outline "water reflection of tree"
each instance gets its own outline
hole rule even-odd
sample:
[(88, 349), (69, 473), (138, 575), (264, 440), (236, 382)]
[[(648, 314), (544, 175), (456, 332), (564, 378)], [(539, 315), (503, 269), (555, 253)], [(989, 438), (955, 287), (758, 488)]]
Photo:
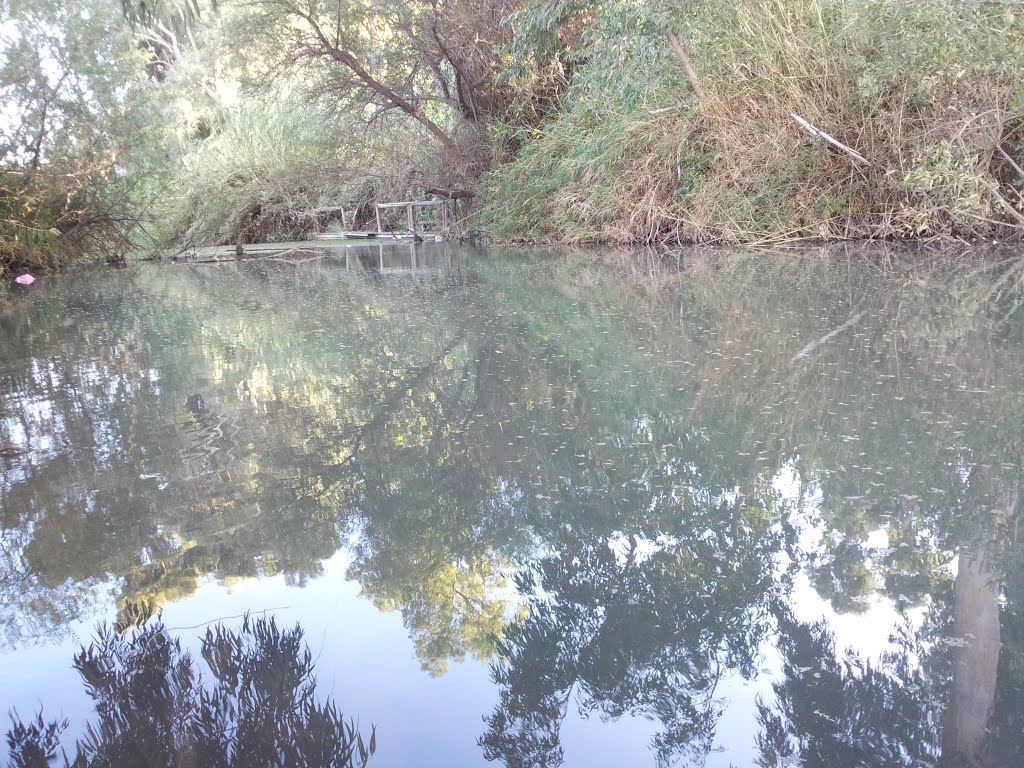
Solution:
[[(161, 359), (160, 389), (133, 394), (136, 413), (89, 390), (65, 401), (66, 391), (33, 385), (62, 409), (92, 408), (110, 423), (131, 460), (125, 474), (164, 474), (175, 482), (158, 495), (149, 480), (100, 485), (91, 497), (55, 490), (83, 485), (84, 469), (103, 465), (103, 455), (82, 455), (78, 474), (29, 480), (13, 508), (31, 511), (11, 525), (37, 528), (26, 549), (32, 572), (52, 586), (106, 572), (126, 576), (129, 590), (168, 598), (187, 593), (205, 572), (222, 578), (284, 572), (298, 582), (318, 574), (320, 560), (351, 540), (350, 573), (381, 608), (400, 610), (425, 668), (439, 674), (449, 659), (488, 657), (509, 610), (500, 572), (511, 564), (534, 577), (521, 585), (531, 613), (509, 625), (502, 682), (510, 703), (495, 713), (485, 740), (491, 752), (513, 759), (509, 738), (535, 738), (536, 754), (555, 760), (560, 716), (573, 695), (587, 711), (654, 715), (671, 750), (699, 752), (715, 718), (709, 698), (719, 669), (743, 669), (743, 646), (726, 651), (714, 643), (729, 629), (750, 654), (769, 616), (763, 580), (773, 557), (782, 552), (838, 611), (855, 611), (883, 591), (901, 607), (954, 599), (950, 574), (943, 567), (978, 527), (985, 507), (970, 496), (987, 484), (990, 496), (1014, 488), (1023, 446), (1018, 431), (998, 426), (1021, 423), (1019, 339), (1004, 329), (1017, 321), (1002, 303), (987, 301), (1000, 276), (974, 270), (948, 274), (885, 275), (868, 262), (837, 270), (833, 262), (728, 259), (685, 275), (643, 275), (578, 260), (540, 265), (480, 264), (473, 280), (446, 278), (417, 284), (386, 280), (310, 280), (299, 313), (292, 281), (267, 272), (248, 294), (237, 278), (220, 281), (212, 272), (163, 277), (184, 300), (177, 316), (156, 290), (156, 333), (137, 335), (138, 308), (128, 303), (114, 330), (100, 326), (93, 352), (122, 359), (126, 378)], [(238, 442), (231, 460), (183, 478), (174, 451), (149, 437), (151, 423), (178, 432), (197, 376), (216, 382), (206, 400), (220, 413), (229, 412)], [(796, 530), (772, 483), (784, 471), (818, 496), (813, 518)], [(864, 310), (866, 319), (809, 357), (794, 359), (795, 351)], [(533, 697), (534, 713), (515, 703), (533, 675), (560, 675), (565, 679)], [(189, 311), (203, 316), (202, 333), (182, 331)], [(681, 584), (713, 597), (702, 613)], [(268, 373), (255, 396), (252, 372), (262, 362)], [(626, 560), (610, 554), (635, 540), (639, 548)], [(559, 626), (572, 628), (573, 645), (557, 645)], [(275, 318), (264, 324), (249, 311), (253, 302)], [(714, 571), (718, 564), (742, 561), (742, 572)], [(237, 378), (251, 386), (247, 398), (234, 398)], [(153, 562), (140, 566), (136, 553), (145, 548)]]
[[(347, 768), (364, 765), (376, 748), (375, 729), (364, 739), (352, 720), (346, 720), (331, 701), (320, 702), (316, 696), (313, 659), (299, 627), (281, 630), (273, 619), (246, 617), (238, 631), (219, 626), (207, 631), (200, 651), (210, 678), (205, 679), (190, 655), (157, 619), (125, 636), (103, 627), (92, 644), (75, 656), (74, 665), (95, 707), (97, 719), (88, 725), (67, 762), (79, 768), (109, 766), (289, 766)], [(26, 724), (16, 716), (7, 736), (14, 768), (43, 768), (61, 752), (60, 735), (70, 725), (66, 720), (46, 722), (41, 715)]]
[[(908, 623), (893, 635), (893, 647), (876, 660), (866, 660), (850, 650), (838, 650), (827, 622), (797, 622), (790, 608), (780, 603), (775, 609), (785, 679), (774, 685), (775, 702), (759, 702), (761, 766), (784, 766), (790, 758), (806, 766), (902, 766), (939, 765), (948, 768), (993, 768), (1011, 764), (1020, 753), (1021, 740), (1019, 612), (1016, 607), (1020, 553), (1006, 549), (1007, 534), (1015, 528), (1020, 514), (1016, 492), (991, 495), (979, 490), (976, 476), (972, 496), (984, 521), (960, 547), (954, 590), (934, 595), (921, 628)], [(1007, 599), (1001, 606), (1005, 582)]]
[[(162, 286), (121, 276), (83, 283), (61, 301), (37, 305), (33, 335), (5, 349), (5, 392), (20, 400), (8, 404), (13, 415), (30, 419), (23, 426), (34, 450), (27, 475), (6, 474), (0, 492), (6, 530), (0, 546), (24, 578), (3, 593), (23, 619), (9, 624), (31, 634), (34, 612), (74, 619), (85, 601), (62, 595), (64, 585), (104, 581), (110, 573), (124, 578), (128, 597), (167, 600), (193, 591), (205, 573), (216, 572), (225, 579), (283, 572), (298, 582), (319, 573), (321, 560), (337, 551), (345, 527), (339, 519), (340, 498), (303, 507), (297, 499), (318, 482), (317, 470), (334, 462), (328, 440), (309, 451), (311, 437), (372, 408), (375, 392), (352, 393), (348, 370), (371, 367), (378, 373), (431, 347), (414, 336), (403, 347), (393, 317), (386, 317), (372, 279), (355, 278), (343, 293), (353, 312), (349, 315), (350, 354), (337, 361), (334, 341), (298, 349), (293, 341), (306, 327), (269, 336), (249, 311), (249, 297), (231, 295), (227, 283), (189, 272), (153, 276)], [(202, 472), (181, 458), (193, 431), (203, 426), (183, 406), (212, 374), (223, 382), (222, 392), (204, 387), (210, 420), (220, 420), (226, 437), (203, 460)], [(264, 358), (272, 363), (279, 378), (240, 405), (234, 397), (234, 375), (252, 387), (250, 373)], [(62, 338), (48, 370), (32, 366), (31, 345), (44, 337), (48, 344)], [(440, 288), (432, 282), (395, 304), (414, 312)], [(283, 285), (260, 285), (261, 300), (282, 300)], [(33, 583), (36, 600), (25, 603), (26, 579)], [(40, 418), (33, 403), (42, 403), (54, 416)], [(95, 301), (82, 304), (79, 293), (94, 294)], [(77, 324), (61, 323), (60, 310)], [(337, 304), (317, 296), (324, 307)], [(363, 335), (378, 344), (360, 344)], [(11, 362), (23, 355), (23, 368)]]
[[(722, 673), (732, 669), (748, 677), (754, 674), (754, 655), (767, 630), (766, 601), (774, 580), (771, 556), (779, 548), (778, 534), (745, 520), (719, 534), (710, 529), (702, 537), (678, 536), (666, 520), (658, 539), (630, 536), (627, 541), (591, 540), (563, 542), (555, 555), (543, 559), (520, 577), (520, 591), (532, 596), (529, 615), (507, 627), (499, 649), (502, 659), (493, 672), (501, 697), (481, 741), (487, 759), (502, 759), (508, 766), (557, 765), (561, 763), (559, 728), (572, 699), (582, 712), (615, 718), (630, 714), (657, 719), (660, 727), (654, 746), (661, 760), (708, 753), (719, 713), (714, 691)], [(678, 523), (678, 531), (703, 530), (716, 522), (709, 513), (707, 521), (685, 520)]]
[[(822, 350), (813, 368), (786, 361), (796, 347), (785, 350), (786, 339), (813, 337), (813, 330), (797, 330), (815, 315), (791, 308), (821, 300), (823, 281), (785, 281), (777, 292), (765, 290), (763, 274), (751, 281), (693, 280), (699, 298), (682, 304), (721, 312), (711, 345), (715, 357), (701, 368), (701, 379), (684, 420), (674, 419), (672, 406), (658, 406), (665, 394), (656, 382), (644, 382), (647, 398), (640, 413), (656, 414), (643, 428), (653, 429), (653, 442), (671, 446), (661, 464), (647, 462), (641, 453), (616, 452), (621, 466), (629, 467), (647, 485), (636, 506), (606, 501), (621, 530), (630, 531), (632, 509), (649, 509), (652, 500), (673, 483), (652, 482), (674, 453), (679, 459), (673, 482), (701, 490), (696, 498), (713, 498), (731, 486), (770, 509), (768, 483), (780, 467), (794, 467), (803, 485), (822, 494), (812, 528), (820, 530), (819, 541), (786, 548), (838, 611), (858, 611), (881, 589), (890, 592), (900, 607), (935, 599), (934, 613), (943, 616), (945, 601), (953, 596), (943, 564), (957, 551), (969, 553), (978, 536), (992, 536), (990, 505), (979, 501), (1015, 487), (1019, 462), (1018, 434), (1000, 434), (996, 419), (1018, 424), (1022, 415), (1010, 405), (1021, 368), (1014, 347), (995, 347), (997, 335), (973, 333), (989, 322), (985, 313), (999, 308), (932, 312), (931, 296), (918, 301), (907, 323), (868, 328), (867, 338)], [(539, 588), (533, 610), (523, 624), (511, 624), (502, 646), (506, 664), (495, 669), (503, 699), (482, 742), (489, 758), (502, 758), (509, 764), (557, 764), (561, 758), (557, 729), (576, 684), (587, 692), (586, 668), (574, 656), (588, 641), (578, 641), (579, 614), (600, 625), (606, 607), (598, 601), (577, 613), (565, 610), (557, 591)], [(815, 707), (819, 726), (841, 719), (851, 729), (847, 739), (825, 740), (819, 754), (845, 756), (855, 762), (861, 743), (878, 746), (880, 756), (891, 742), (894, 753), (926, 755), (937, 749), (936, 733), (910, 722), (905, 733), (884, 719)], [(914, 690), (911, 664), (863, 676), (864, 703), (882, 706), (908, 680), (898, 717), (915, 713), (927, 718), (936, 715)], [(635, 691), (607, 691), (615, 704), (605, 714), (632, 711), (670, 720)], [(604, 518), (594, 509), (588, 519), (574, 517), (562, 507), (557, 519), (585, 525), (592, 545), (601, 547), (607, 536), (594, 521)], [(563, 549), (566, 535), (553, 530), (547, 539), (559, 563), (575, 567), (584, 560), (573, 549)], [(722, 526), (728, 514), (691, 518), (682, 527), (690, 538), (706, 524)], [(701, 744), (699, 728), (681, 730), (690, 742), (678, 752), (698, 755), (708, 746)], [(983, 386), (993, 394), (993, 409), (970, 391)], [(665, 344), (665, 357), (683, 357), (677, 340)], [(873, 313), (884, 318), (890, 311), (886, 294)], [(758, 461), (745, 462), (733, 453), (761, 451)], [(897, 378), (890, 396), (880, 397), (887, 378)], [(771, 318), (768, 333), (748, 317)], [(956, 282), (936, 282), (933, 287), (971, 289)], [(750, 305), (756, 301), (783, 308), (781, 313)], [(872, 532), (887, 533), (881, 542), (867, 545)], [(980, 366), (965, 358), (965, 351), (990, 363)], [(579, 695), (584, 712), (594, 707), (585, 693)], [(842, 692), (842, 684), (822, 694), (823, 700)], [(617, 648), (627, 658), (633, 637)], [(697, 653), (714, 654), (715, 645), (698, 647)], [(708, 326), (696, 326), (708, 345)], [(600, 391), (592, 385), (588, 393), (591, 403)], [(791, 620), (783, 630), (801, 633)]]
[(940, 723), (936, 717), (944, 687), (944, 670), (922, 668), (920, 659), (925, 653), (923, 645), (911, 627), (898, 635), (896, 648), (875, 661), (868, 661), (852, 653), (839, 653), (827, 622), (801, 622), (794, 619), (788, 608), (776, 606), (779, 635), (778, 647), (783, 657), (783, 681), (774, 685), (776, 702), (758, 701), (760, 766), (771, 768), (795, 763), (810, 768), (869, 766), (890, 767), (934, 764), (940, 752)]

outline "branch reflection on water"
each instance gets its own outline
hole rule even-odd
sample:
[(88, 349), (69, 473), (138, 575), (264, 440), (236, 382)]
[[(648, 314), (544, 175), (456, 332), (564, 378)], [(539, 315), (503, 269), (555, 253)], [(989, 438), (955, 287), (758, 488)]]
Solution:
[[(556, 765), (565, 760), (560, 731), (569, 710), (611, 719), (635, 715), (658, 723), (653, 751), (661, 762), (700, 762), (730, 736), (720, 732), (723, 678), (759, 681), (757, 759), (767, 765), (915, 765), (925, 761), (999, 766), (1019, 748), (1024, 632), (1019, 616), (1020, 551), (1016, 539), (1024, 415), (1024, 330), (1018, 261), (893, 266), (883, 258), (801, 255), (695, 259), (684, 273), (578, 257), (538, 261), (508, 252), (462, 270), (428, 272), (411, 282), (394, 272), (358, 271), (339, 281), (326, 264), (303, 266), (303, 291), (295, 294), (295, 270), (257, 264), (144, 272), (126, 289), (104, 281), (68, 290), (58, 311), (38, 309), (1, 360), (5, 394), (1, 440), (30, 439), (39, 452), (0, 482), (4, 513), (3, 555), (16, 575), (1, 590), (11, 643), (29, 641), (89, 610), (81, 591), (114, 574), (122, 607), (142, 597), (161, 603), (189, 595), (207, 573), (223, 582), (283, 572), (296, 585), (319, 576), (321, 561), (343, 547), (351, 558), (348, 573), (380, 610), (399, 611), (424, 671), (437, 676), (467, 656), (492, 662), (499, 699), (479, 740), (486, 757), (515, 765)], [(907, 618), (882, 655), (847, 649), (833, 624), (801, 613), (811, 592), (836, 616), (865, 616), (882, 603)], [(54, 349), (43, 366), (36, 349)]]
[(94, 705), (97, 719), (88, 725), (69, 757), (61, 747), (60, 735), (69, 725), (67, 721), (46, 721), (41, 713), (27, 723), (12, 712), (13, 724), (7, 736), (12, 768), (43, 768), (62, 753), (65, 763), (76, 768), (180, 766), (307, 766), (311, 768), (355, 768), (364, 766), (376, 749), (376, 728), (364, 739), (353, 720), (346, 720), (332, 701), (318, 701), (313, 660), (300, 628), (280, 629), (272, 618), (246, 616), (238, 631), (219, 625), (206, 630), (201, 652), (207, 679), (158, 617), (123, 633), (102, 627), (94, 641), (75, 656), (74, 665)]

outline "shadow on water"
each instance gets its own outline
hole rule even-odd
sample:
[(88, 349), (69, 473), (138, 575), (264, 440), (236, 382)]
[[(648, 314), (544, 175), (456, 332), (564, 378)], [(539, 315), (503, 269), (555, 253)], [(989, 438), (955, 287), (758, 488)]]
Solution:
[[(651, 762), (702, 765), (745, 738), (751, 752), (727, 759), (764, 766), (1011, 766), (1023, 750), (1024, 564), (1018, 539), (1024, 412), (1024, 318), (1020, 258), (946, 261), (819, 253), (691, 256), (682, 272), (664, 268), (664, 259), (616, 261), (616, 253), (549, 256), (505, 250), (483, 258), (448, 249), (372, 250), (295, 265), (265, 261), (148, 268), (133, 276), (58, 282), (14, 324), (0, 352), (0, 442), (27, 452), (1, 458), (3, 643), (11, 649), (58, 639), (72, 621), (93, 616), (111, 588), (123, 617), (137, 600), (165, 606), (194, 594), (204, 577), (223, 585), (280, 575), (291, 585), (309, 585), (337, 551), (345, 553), (346, 574), (380, 612), (398, 612), (422, 672), (438, 678), (466, 658), (489, 664), (497, 702), (474, 739), (485, 757), (512, 766), (572, 765), (562, 732), (572, 718), (653, 722)], [(94, 653), (128, 654), (137, 635), (98, 637)], [(722, 726), (743, 705), (747, 733)], [(756, 692), (746, 706), (733, 700), (743, 684)], [(175, 677), (170, 651), (162, 680)]]

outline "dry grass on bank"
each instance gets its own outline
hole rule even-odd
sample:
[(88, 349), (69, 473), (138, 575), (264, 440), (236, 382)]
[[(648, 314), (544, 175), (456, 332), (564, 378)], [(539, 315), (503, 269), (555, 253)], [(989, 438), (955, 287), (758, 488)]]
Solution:
[[(693, 11), (680, 25), (688, 29), (693, 59), (707, 95), (701, 102), (692, 94), (681, 94), (682, 108), (667, 111), (611, 106), (605, 115), (570, 103), (516, 159), (488, 179), (488, 224), (499, 237), (589, 241), (643, 242), (661, 240), (762, 243), (818, 238), (1001, 237), (1021, 232), (1024, 221), (1024, 86), (1024, 13), (1012, 7), (925, 0), (908, 4), (879, 0), (743, 0), (735, 4), (713, 3)], [(791, 115), (796, 114), (867, 159), (867, 164), (807, 133)], [(666, 47), (665, 66), (676, 66), (670, 50)]]

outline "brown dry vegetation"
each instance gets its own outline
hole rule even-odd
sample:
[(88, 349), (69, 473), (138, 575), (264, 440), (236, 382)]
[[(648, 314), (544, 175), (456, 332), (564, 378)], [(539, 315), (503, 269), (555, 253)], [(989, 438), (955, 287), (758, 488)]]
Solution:
[[(733, 6), (710, 2), (677, 23), (688, 28), (702, 99), (679, 77), (676, 108), (651, 109), (652, 91), (630, 104), (600, 96), (603, 82), (579, 80), (562, 110), (515, 159), (488, 178), (488, 223), (500, 237), (577, 241), (676, 241), (760, 243), (822, 238), (1001, 237), (1020, 232), (1024, 221), (1024, 94), (1019, 73), (1024, 67), (1024, 15), (1014, 8), (924, 0), (910, 4), (871, 0), (743, 0)], [(792, 115), (796, 114), (867, 159), (867, 164), (803, 130)], [(679, 67), (667, 42), (650, 39), (664, 50), (663, 68)]]

